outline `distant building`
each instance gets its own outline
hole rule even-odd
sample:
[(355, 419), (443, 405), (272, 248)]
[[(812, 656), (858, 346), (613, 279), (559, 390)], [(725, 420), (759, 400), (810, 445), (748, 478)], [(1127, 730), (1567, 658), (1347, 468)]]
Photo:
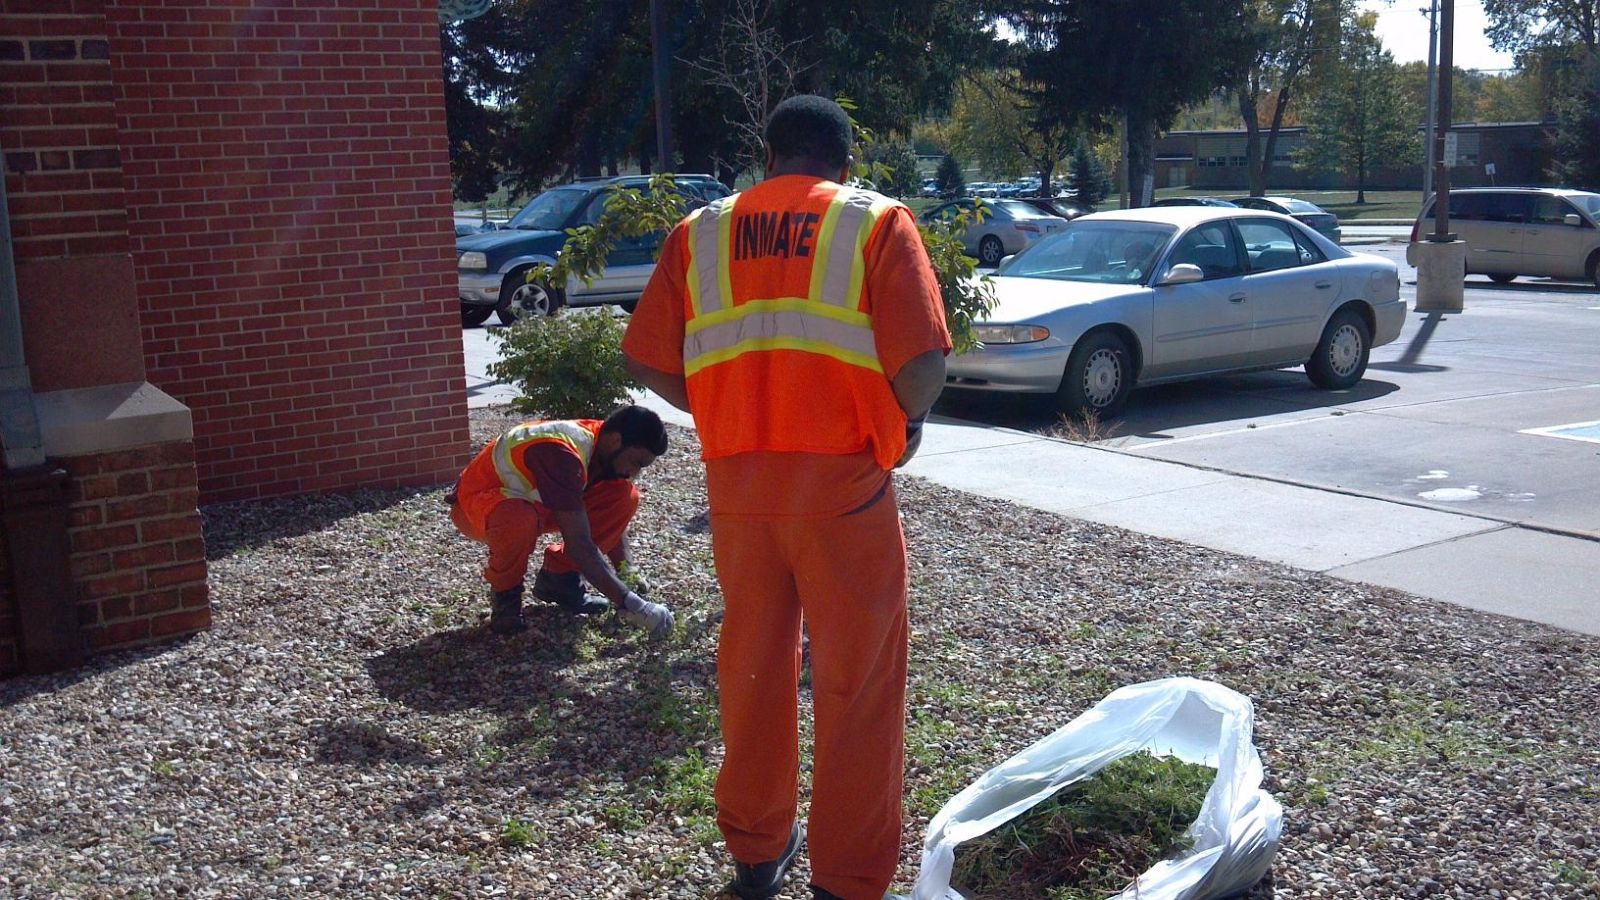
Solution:
[[(1460, 187), (1499, 184), (1539, 184), (1548, 181), (1544, 173), (1551, 162), (1550, 125), (1531, 122), (1510, 123), (1456, 123), (1452, 129), (1457, 135), (1457, 163), (1450, 171), (1451, 185)], [(1246, 190), (1250, 184), (1245, 156), (1246, 133), (1243, 129), (1223, 131), (1173, 131), (1158, 139), (1155, 146), (1155, 188), (1188, 187), (1224, 192)], [(1268, 179), (1268, 191), (1317, 190), (1354, 190), (1354, 178), (1341, 173), (1300, 170), (1293, 166), (1293, 155), (1306, 139), (1303, 126), (1281, 129), (1274, 150), (1274, 164)], [(1376, 169), (1368, 173), (1367, 190), (1420, 190), (1423, 183), (1423, 160), (1419, 158), (1415, 165)], [(1491, 175), (1485, 167), (1492, 163), (1495, 174)]]

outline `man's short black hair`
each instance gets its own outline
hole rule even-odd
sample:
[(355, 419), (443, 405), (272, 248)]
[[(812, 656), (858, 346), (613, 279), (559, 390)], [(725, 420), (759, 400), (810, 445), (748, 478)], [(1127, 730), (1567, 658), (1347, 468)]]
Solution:
[(665, 428), (657, 413), (645, 407), (634, 405), (626, 405), (616, 409), (605, 419), (600, 434), (615, 433), (620, 435), (622, 447), (640, 447), (657, 457), (662, 456), (667, 450), (668, 440)]
[(852, 130), (848, 115), (836, 102), (817, 95), (796, 95), (781, 102), (771, 114), (766, 127), (765, 141), (778, 159), (803, 159), (831, 167), (843, 167), (848, 163), (852, 140)]

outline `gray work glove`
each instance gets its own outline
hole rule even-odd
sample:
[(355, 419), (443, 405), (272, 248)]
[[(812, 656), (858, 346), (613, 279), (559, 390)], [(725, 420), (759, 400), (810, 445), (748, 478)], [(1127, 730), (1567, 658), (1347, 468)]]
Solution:
[(623, 620), (634, 626), (647, 630), (652, 639), (660, 640), (668, 636), (674, 628), (674, 618), (672, 612), (663, 605), (645, 600), (635, 592), (629, 591), (618, 611)]

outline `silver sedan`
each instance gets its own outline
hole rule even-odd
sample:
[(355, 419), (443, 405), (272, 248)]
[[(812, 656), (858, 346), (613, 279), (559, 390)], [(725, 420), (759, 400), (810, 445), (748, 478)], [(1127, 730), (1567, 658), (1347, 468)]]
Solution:
[[(987, 199), (983, 201), (984, 216), (967, 227), (960, 236), (965, 252), (976, 257), (984, 265), (995, 266), (1005, 256), (1017, 253), (1038, 240), (1063, 228), (1069, 220), (1048, 213), (1026, 202), (1008, 199)], [(952, 219), (964, 212), (971, 215), (978, 202), (973, 198), (964, 198), (935, 207), (923, 214), (923, 222)]]
[(1226, 373), (1304, 365), (1311, 382), (1326, 389), (1347, 389), (1363, 377), (1371, 348), (1397, 339), (1406, 313), (1396, 265), (1379, 257), (1348, 252), (1290, 217), (1252, 210), (1196, 206), (1107, 212), (1081, 217), (1002, 264), (994, 277), (998, 305), (976, 329), (982, 348), (949, 360), (948, 383), (958, 388), (1054, 394), (1060, 410), (1076, 415), (1116, 416), (1135, 387)]

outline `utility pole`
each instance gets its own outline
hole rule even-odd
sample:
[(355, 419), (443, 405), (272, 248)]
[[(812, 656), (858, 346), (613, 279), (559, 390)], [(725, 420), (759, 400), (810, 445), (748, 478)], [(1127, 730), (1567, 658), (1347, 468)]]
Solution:
[(1437, 73), (1438, 21), (1438, 0), (1430, 0), (1430, 8), (1426, 11), (1429, 18), (1430, 38), (1427, 67), (1426, 142), (1426, 157), (1424, 170), (1423, 203), (1433, 191), (1433, 171), (1436, 160), (1435, 151)]
[(1449, 231), (1450, 186), (1445, 143), (1452, 124), (1452, 99), (1454, 0), (1437, 0), (1440, 4), (1440, 29), (1437, 98), (1437, 126), (1433, 137), (1434, 187), (1433, 215), (1436, 229), (1429, 235), (1418, 235), (1418, 240), (1407, 247), (1407, 260), (1418, 268), (1415, 310), (1434, 313), (1459, 312), (1464, 309), (1464, 279), (1467, 263), (1467, 246)]
[(1449, 233), (1449, 170), (1445, 158), (1445, 143), (1452, 124), (1453, 41), (1454, 23), (1454, 0), (1442, 0), (1441, 28), (1437, 95), (1438, 121), (1434, 144), (1435, 172), (1434, 184), (1436, 196), (1435, 209), (1436, 230), (1431, 240), (1438, 242), (1451, 242), (1455, 236)]
[(657, 152), (655, 171), (668, 172), (675, 168), (671, 154), (670, 103), (668, 80), (668, 54), (665, 6), (666, 0), (650, 0), (649, 7), (655, 101)]

